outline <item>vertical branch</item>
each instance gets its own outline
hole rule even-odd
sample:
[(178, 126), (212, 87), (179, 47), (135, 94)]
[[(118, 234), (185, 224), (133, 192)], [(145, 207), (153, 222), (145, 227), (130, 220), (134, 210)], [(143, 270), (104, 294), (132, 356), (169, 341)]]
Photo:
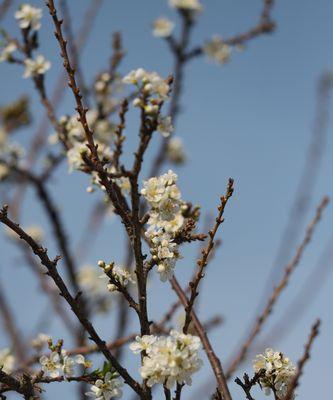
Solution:
[[(232, 400), (230, 392), (228, 387), (226, 378), (223, 371), (222, 365), (219, 359), (214, 351), (206, 333), (204, 328), (195, 313), (192, 309), (191, 314), (191, 318), (198, 335), (200, 338), (212, 368), (217, 381), (218, 387), (219, 392), (223, 395), (224, 400)], [(171, 278), (171, 284), (173, 289), (181, 301), (184, 307), (187, 307), (189, 301), (185, 293), (179, 284), (175, 277)]]

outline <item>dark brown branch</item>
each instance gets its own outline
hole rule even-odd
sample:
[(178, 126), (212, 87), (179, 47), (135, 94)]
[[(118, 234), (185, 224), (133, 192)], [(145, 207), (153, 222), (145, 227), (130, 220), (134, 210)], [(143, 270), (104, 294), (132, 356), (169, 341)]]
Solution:
[(121, 366), (107, 347), (106, 343), (100, 337), (91, 323), (82, 312), (78, 299), (72, 296), (57, 270), (57, 264), (60, 258), (56, 257), (53, 261), (47, 256), (47, 250), (37, 244), (33, 239), (8, 217), (7, 212), (7, 207), (4, 207), (0, 212), (0, 221), (7, 226), (18, 235), (21, 239), (25, 241), (47, 269), (47, 274), (51, 277), (58, 288), (61, 294), (70, 306), (72, 310), (82, 325), (90, 336), (91, 340), (93, 340), (108, 361), (110, 361), (115, 370), (119, 373), (127, 384), (139, 395), (143, 394), (141, 387), (129, 374), (127, 370)]
[(215, 221), (215, 225), (209, 232), (209, 239), (206, 247), (202, 251), (202, 256), (197, 262), (197, 270), (195, 275), (190, 283), (189, 282), (190, 292), (189, 302), (185, 309), (186, 315), (183, 330), (186, 334), (191, 320), (191, 312), (193, 308), (195, 300), (198, 295), (198, 288), (201, 280), (204, 276), (204, 270), (207, 265), (210, 253), (214, 247), (214, 243), (215, 237), (220, 226), (224, 222), (223, 216), (225, 208), (229, 200), (233, 194), (234, 188), (234, 181), (231, 179), (229, 179), (226, 194), (220, 198), (220, 204), (218, 208), (218, 215)]
[[(219, 359), (214, 351), (206, 333), (200, 321), (196, 315), (193, 309), (191, 312), (191, 318), (198, 335), (200, 338), (205, 351), (214, 373), (218, 386), (220, 393), (224, 396), (224, 400), (232, 400), (230, 392), (227, 383), (220, 360)], [(184, 307), (187, 307), (188, 301), (189, 301), (185, 293), (179, 284), (175, 277), (172, 277), (171, 284), (173, 289), (181, 301)]]

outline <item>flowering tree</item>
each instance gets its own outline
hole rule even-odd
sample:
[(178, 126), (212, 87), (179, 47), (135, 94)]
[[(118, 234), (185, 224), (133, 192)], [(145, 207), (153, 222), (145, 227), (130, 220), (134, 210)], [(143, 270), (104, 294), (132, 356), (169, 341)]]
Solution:
[[(203, 55), (221, 65), (225, 64), (235, 51), (242, 49), (247, 42), (273, 31), (275, 26), (271, 16), (274, 0), (264, 0), (259, 21), (248, 31), (226, 39), (216, 36), (201, 45), (190, 47), (190, 36), (203, 8), (199, 0), (170, 0), (170, 5), (180, 15), (180, 37), (174, 36), (175, 23), (162, 16), (153, 23), (153, 34), (165, 40), (175, 61), (175, 67), (168, 78), (140, 68), (124, 74), (119, 70), (124, 54), (120, 33), (114, 34), (112, 59), (109, 68), (98, 73), (92, 85), (85, 85), (79, 58), (81, 43), (74, 38), (65, 0), (47, 0), (45, 10), (23, 3), (15, 13), (22, 37), (16, 38), (4, 30), (0, 61), (23, 66), (23, 77), (31, 80), (54, 131), (46, 138), (45, 121), (41, 125), (27, 153), (12, 141), (12, 133), (30, 123), (29, 101), (25, 97), (1, 108), (0, 147), (0, 184), (14, 189), (13, 199), (0, 210), (0, 221), (6, 226), (8, 235), (22, 253), (40, 281), (41, 288), (50, 299), (55, 313), (68, 329), (76, 347), (66, 347), (63, 340), (41, 333), (28, 345), (19, 336), (5, 299), (0, 297), (1, 309), (13, 346), (0, 351), (0, 392), (3, 399), (11, 390), (27, 399), (39, 398), (50, 383), (77, 382), (81, 398), (88, 396), (101, 400), (121, 397), (123, 389), (141, 399), (161, 398), (178, 400), (186, 396), (194, 374), (205, 365), (214, 378), (215, 393), (206, 394), (206, 398), (231, 400), (229, 380), (248, 357), (250, 349), (300, 260), (327, 203), (326, 197), (319, 205), (315, 216), (293, 258), (287, 266), (284, 274), (230, 365), (224, 368), (206, 333), (215, 323), (198, 319), (195, 306), (207, 265), (213, 256), (226, 209), (234, 191), (234, 180), (229, 178), (224, 195), (220, 197), (215, 221), (207, 233), (199, 233), (197, 228), (201, 209), (182, 197), (177, 175), (166, 164), (182, 164), (187, 160), (181, 139), (175, 135), (175, 123), (179, 112), (185, 67), (192, 60)], [(102, 198), (93, 217), (93, 223), (102, 215), (113, 214), (121, 221), (128, 243), (126, 265), (122, 266), (112, 259), (96, 261), (96, 265), (77, 268), (71, 245), (66, 236), (60, 212), (48, 190), (48, 183), (61, 162), (67, 162), (69, 171), (79, 171), (89, 177), (88, 193), (99, 192)], [(313, 326), (304, 354), (296, 368), (283, 353), (268, 348), (253, 361), (253, 375), (235, 379), (241, 390), (241, 398), (253, 399), (252, 390), (256, 385), (277, 400), (288, 400), (294, 398), (301, 374), (319, 327), (318, 321)], [(57, 109), (62, 94), (51, 97), (46, 89), (47, 73), (52, 64), (39, 52), (39, 42), (46, 39), (38, 36), (44, 11), (43, 23), (53, 25), (69, 87), (75, 101), (75, 108), (58, 118)], [(29, 185), (34, 188), (52, 227), (60, 255), (52, 259), (44, 245), (43, 231), (37, 226), (22, 228), (18, 223), (18, 209), (25, 190)], [(165, 306), (165, 314), (157, 321), (151, 321), (149, 315), (147, 283), (156, 276), (177, 294), (177, 302)], [(192, 242), (200, 242), (201, 252), (193, 276), (185, 289), (177, 280), (177, 262), (182, 256), (182, 248)], [(114, 312), (110, 300), (116, 298), (120, 310), (116, 338), (110, 342), (105, 341), (93, 323), (95, 313)], [(129, 107), (139, 110), (139, 134), (135, 152), (129, 163), (124, 161), (126, 119)], [(142, 170), (149, 144), (160, 134), (161, 143), (151, 164), (149, 177), (144, 179)], [(126, 348), (141, 356), (136, 359), (138, 374), (126, 365), (122, 354)], [(182, 307), (185, 316), (177, 330), (172, 321), (173, 315)], [(128, 332), (128, 315), (139, 321), (139, 332)], [(95, 0), (85, 23), (91, 24), (99, 2)], [(48, 156), (41, 166), (37, 160), (44, 150)], [(84, 38), (89, 27), (84, 26), (80, 38)], [(3, 2), (3, 14), (11, 2)]]

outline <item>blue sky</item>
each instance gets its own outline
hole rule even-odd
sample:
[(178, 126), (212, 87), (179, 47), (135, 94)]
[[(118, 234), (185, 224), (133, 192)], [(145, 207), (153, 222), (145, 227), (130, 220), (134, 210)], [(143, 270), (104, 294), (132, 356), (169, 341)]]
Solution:
[[(333, 68), (333, 54), (330, 50), (333, 29), (331, 21), (333, 5), (329, 0), (279, 0), (272, 14), (278, 26), (274, 34), (253, 40), (243, 52), (234, 53), (229, 64), (222, 67), (210, 64), (202, 56), (187, 66), (181, 112), (176, 132), (184, 141), (188, 155), (188, 163), (182, 168), (174, 168), (178, 174), (183, 198), (201, 205), (203, 215), (213, 213), (229, 176), (235, 178), (235, 193), (225, 215), (226, 220), (221, 230), (223, 243), (207, 272), (201, 295), (199, 314), (204, 319), (219, 313), (225, 317), (225, 324), (210, 335), (223, 362), (227, 359), (252, 320), (273, 262), (302, 170), (313, 124), (318, 77), (325, 71)], [(121, 29), (127, 54), (122, 66), (123, 73), (141, 66), (165, 76), (172, 72), (172, 59), (165, 44), (151, 35), (151, 21), (163, 14), (178, 22), (177, 15), (168, 6), (166, 0), (116, 1), (105, 0), (82, 58), (82, 66), (88, 80), (108, 64), (111, 32)], [(329, 388), (322, 384), (330, 378), (333, 325), (331, 309), (333, 277), (328, 273), (324, 284), (292, 330), (273, 346), (289, 355), (295, 362), (300, 355), (311, 325), (317, 316), (323, 319), (321, 334), (314, 346), (313, 356), (302, 379), (299, 397), (305, 400), (327, 396)], [(26, 337), (48, 304), (37, 290), (37, 285), (15, 249), (4, 237), (1, 243), (0, 278), (17, 316), (20, 328)], [(191, 42), (196, 45), (216, 34), (227, 37), (251, 27), (257, 20), (261, 7), (261, 1), (233, 0), (206, 0)], [(50, 188), (60, 207), (69, 237), (74, 245), (78, 242), (81, 230), (97, 197), (86, 195), (87, 178), (77, 173), (69, 175), (64, 165), (51, 183)], [(279, 302), (278, 307), (267, 324), (267, 329), (281, 318), (307, 278), (313, 274), (323, 252), (332, 236), (332, 206), (329, 206), (299, 267)], [(110, 220), (105, 223), (84, 261), (94, 263), (101, 258), (121, 259), (124, 245), (117, 222)], [(42, 1), (31, 2), (44, 8), (41, 42), (41, 52), (52, 61), (52, 69), (47, 75), (47, 86), (51, 89), (62, 66), (49, 17)], [(25, 93), (33, 93), (31, 82), (21, 79), (22, 72), (20, 67), (1, 65), (1, 105)], [(332, 127), (329, 126), (322, 166), (307, 221), (311, 219), (317, 204), (324, 195), (332, 195)], [(168, 286), (155, 279), (150, 284), (152, 318), (157, 318), (174, 297)], [(40, 223), (48, 232), (46, 216), (30, 190), (24, 200), (22, 224)], [(194, 267), (197, 247), (193, 245), (183, 250), (184, 258), (178, 265), (177, 275), (184, 283)], [(36, 95), (33, 94), (34, 126), (21, 132), (17, 139), (27, 143), (43, 112)], [(137, 113), (130, 113), (127, 130), (129, 152), (136, 145)], [(79, 26), (89, 1), (70, 2), (75, 27)], [(97, 323), (105, 337), (112, 337), (111, 320), (98, 319)], [(2, 24), (12, 34), (18, 34), (12, 10)], [(65, 98), (59, 114), (73, 110), (73, 102), (69, 93)], [(48, 330), (55, 338), (62, 335), (62, 325), (53, 321)], [(195, 385), (199, 387), (207, 380), (207, 368), (198, 374)], [(56, 249), (49, 232), (48, 247), (54, 255)], [(243, 398), (238, 388), (231, 384), (235, 399)], [(158, 141), (157, 137), (147, 158), (148, 165)], [(131, 370), (136, 371), (135, 359), (130, 358)], [(7, 343), (6, 337), (1, 333), (1, 346)], [(325, 264), (332, 262), (332, 254)], [(49, 391), (55, 397), (55, 388)], [(251, 371), (249, 364), (243, 368)], [(283, 330), (288, 330), (288, 321)]]

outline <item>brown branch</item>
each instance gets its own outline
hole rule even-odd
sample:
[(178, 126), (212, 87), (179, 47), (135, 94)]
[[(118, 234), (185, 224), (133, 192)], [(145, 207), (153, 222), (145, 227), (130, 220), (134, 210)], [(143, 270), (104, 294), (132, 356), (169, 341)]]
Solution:
[[(203, 327), (194, 310), (191, 310), (191, 318), (198, 335), (200, 338), (203, 346), (216, 378), (219, 390), (223, 396), (224, 400), (230, 400), (232, 399), (223, 370), (221, 363), (214, 351), (206, 333)], [(185, 293), (179, 284), (175, 277), (174, 276), (170, 281), (173, 289), (181, 301), (184, 307), (187, 307), (189, 301)]]
[(100, 337), (91, 323), (82, 312), (78, 299), (73, 297), (70, 293), (66, 285), (57, 270), (57, 264), (60, 258), (56, 257), (53, 261), (47, 256), (47, 250), (40, 246), (24, 231), (7, 216), (7, 207), (4, 207), (0, 212), (0, 221), (7, 226), (18, 235), (21, 239), (25, 241), (47, 269), (47, 274), (51, 277), (58, 288), (61, 294), (70, 306), (76, 316), (91, 338), (95, 343), (108, 361), (110, 361), (115, 370), (121, 375), (124, 380), (137, 394), (142, 395), (143, 394), (140, 384), (133, 379), (125, 368), (121, 366), (107, 347), (106, 343)]
[(310, 335), (308, 340), (305, 346), (305, 350), (303, 355), (301, 359), (298, 361), (297, 370), (297, 371), (288, 388), (288, 391), (286, 395), (285, 400), (289, 400), (293, 399), (293, 395), (297, 387), (298, 387), (300, 378), (303, 373), (304, 367), (307, 361), (309, 360), (310, 356), (310, 352), (314, 341), (318, 335), (319, 333), (319, 328), (321, 324), (321, 320), (317, 320), (313, 326), (312, 327)]
[(220, 226), (224, 222), (223, 216), (225, 208), (229, 200), (233, 194), (234, 188), (234, 181), (231, 179), (229, 179), (226, 194), (220, 198), (220, 204), (218, 208), (218, 215), (215, 221), (215, 225), (209, 232), (209, 238), (208, 242), (206, 246), (202, 251), (202, 256), (197, 262), (197, 271), (195, 275), (189, 284), (191, 294), (190, 292), (189, 302), (185, 309), (186, 314), (185, 321), (183, 329), (184, 333), (187, 333), (191, 319), (191, 312), (193, 308), (195, 300), (199, 293), (198, 288), (201, 280), (204, 276), (204, 270), (207, 265), (209, 257), (211, 252), (214, 247), (214, 243), (215, 237)]
[[(76, 36), (77, 36), (76, 47), (78, 52), (81, 52), (86, 44), (94, 22), (99, 9), (102, 4), (102, 0), (91, 0), (90, 6), (87, 10), (82, 20), (82, 24)], [(27, 167), (30, 171), (38, 157), (38, 155), (44, 146), (46, 141), (49, 123), (49, 119), (47, 115), (45, 115), (40, 122), (32, 140), (27, 157)], [(57, 110), (61, 102), (66, 86), (65, 73), (61, 71), (56, 81), (50, 100), (54, 110)], [(18, 218), (19, 207), (22, 202), (26, 187), (27, 187), (24, 181), (22, 184), (17, 190), (11, 203), (11, 211), (15, 218)]]
[(88, 88), (86, 84), (80, 62), (78, 48), (75, 40), (74, 39), (74, 33), (72, 27), (72, 23), (70, 15), (70, 11), (68, 5), (67, 0), (59, 0), (59, 7), (61, 11), (62, 15), (64, 15), (64, 24), (63, 22), (64, 31), (69, 41), (69, 48), (70, 52), (77, 78), (79, 86), (86, 101), (88, 97)]
[(227, 379), (229, 379), (238, 367), (245, 359), (249, 349), (260, 332), (262, 328), (272, 311), (282, 292), (286, 287), (292, 274), (301, 261), (304, 252), (311, 240), (316, 227), (321, 218), (323, 212), (329, 201), (329, 200), (326, 196), (320, 203), (317, 208), (315, 216), (312, 221), (308, 226), (303, 240), (297, 249), (295, 254), (290, 263), (286, 266), (284, 274), (278, 285), (274, 289), (269, 299), (265, 308), (256, 321), (240, 350), (231, 362), (226, 374)]

